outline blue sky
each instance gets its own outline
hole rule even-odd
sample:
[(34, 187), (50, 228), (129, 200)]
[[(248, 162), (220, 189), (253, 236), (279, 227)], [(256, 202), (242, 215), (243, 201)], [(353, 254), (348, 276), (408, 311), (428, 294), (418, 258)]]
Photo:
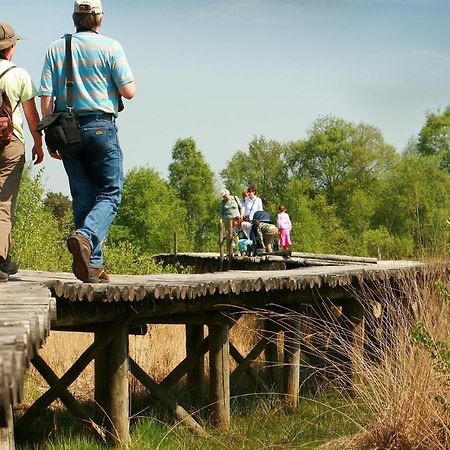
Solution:
[[(353, 122), (367, 122), (379, 128), (387, 141), (400, 151), (423, 125), (426, 113), (449, 105), (450, 52), (450, 2), (441, 0), (167, 0), (103, 0), (105, 15), (102, 33), (117, 39), (125, 49), (138, 86), (137, 95), (120, 115), (118, 123), (126, 170), (139, 166), (152, 166), (166, 176), (173, 145), (178, 138), (193, 137), (211, 168), (218, 173), (237, 150), (246, 150), (252, 138), (259, 135), (282, 142), (305, 138), (307, 130), (317, 117), (331, 114)], [(11, 23), (18, 33), (28, 38), (18, 43), (14, 62), (28, 69), (37, 85), (47, 45), (54, 39), (73, 30), (71, 16), (73, 5), (72, 0), (16, 0), (15, 5), (2, 13), (2, 20)], [(44, 180), (47, 189), (69, 193), (62, 165), (46, 154)]]

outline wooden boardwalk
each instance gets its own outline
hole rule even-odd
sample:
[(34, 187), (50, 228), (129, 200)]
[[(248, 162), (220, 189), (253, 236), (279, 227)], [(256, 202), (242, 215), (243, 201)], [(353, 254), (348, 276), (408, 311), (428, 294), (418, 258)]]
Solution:
[[(96, 361), (96, 400), (104, 407), (112, 421), (111, 430), (116, 441), (126, 443), (129, 437), (128, 398), (128, 370), (151, 391), (150, 392), (192, 430), (201, 433), (201, 428), (171, 396), (167, 389), (182, 376), (188, 373), (191, 385), (202, 383), (203, 374), (194, 371), (196, 366), (203, 367), (198, 360), (210, 351), (210, 402), (215, 405), (213, 415), (216, 423), (226, 427), (230, 420), (229, 391), (230, 369), (225, 362), (230, 353), (228, 331), (233, 324), (230, 315), (254, 311), (273, 310), (274, 306), (295, 309), (302, 305), (324, 299), (350, 299), (360, 283), (404, 278), (422, 270), (423, 264), (413, 261), (381, 261), (343, 257), (329, 259), (317, 257), (293, 255), (293, 258), (308, 260), (312, 265), (284, 270), (232, 270), (224, 272), (184, 274), (159, 274), (140, 276), (112, 276), (109, 285), (79, 283), (72, 274), (31, 271), (21, 271), (0, 287), (0, 426), (6, 448), (13, 448), (12, 421), (12, 407), (22, 398), (25, 369), (31, 361), (52, 387), (28, 411), (17, 425), (17, 433), (24, 433), (28, 426), (55, 398), (60, 398), (77, 417), (84, 416), (66, 389), (90, 361)], [(149, 323), (186, 324), (186, 358), (160, 386), (129, 357), (127, 341), (130, 328)], [(94, 343), (62, 378), (58, 379), (37, 353), (51, 330), (94, 332)], [(292, 386), (287, 388), (291, 395), (295, 406), (298, 392), (298, 361), (294, 360), (291, 381)], [(256, 350), (251, 356), (236, 355), (236, 348), (230, 347), (235, 359), (242, 364), (241, 371), (246, 371), (258, 354)], [(279, 256), (261, 260), (266, 264), (280, 263)], [(191, 258), (215, 259), (217, 255), (191, 255)], [(208, 327), (208, 337), (203, 334), (204, 324)]]

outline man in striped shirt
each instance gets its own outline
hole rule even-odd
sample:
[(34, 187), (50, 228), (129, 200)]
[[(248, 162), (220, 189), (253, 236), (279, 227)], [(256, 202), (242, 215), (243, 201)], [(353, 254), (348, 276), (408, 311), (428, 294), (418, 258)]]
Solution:
[[(115, 120), (118, 114), (121, 97), (133, 99), (136, 88), (134, 78), (121, 45), (115, 40), (99, 34), (103, 18), (103, 10), (100, 0), (75, 0), (73, 18), (76, 31), (72, 38), (72, 53), (74, 78), (73, 101), (73, 110), (78, 116), (81, 132), (82, 142), (61, 150), (56, 148), (48, 148), (49, 154), (56, 159), (61, 159), (67, 174), (71, 192), (74, 221), (76, 231), (67, 239), (67, 246), (73, 257), (72, 269), (76, 277), (85, 282), (108, 282), (109, 278), (103, 267), (103, 256), (101, 246), (116, 215), (121, 201), (123, 186), (123, 174), (122, 153), (119, 142)], [(66, 110), (65, 61), (65, 36), (51, 43), (47, 52), (41, 78), (40, 90), (42, 114), (46, 116), (53, 112)]]

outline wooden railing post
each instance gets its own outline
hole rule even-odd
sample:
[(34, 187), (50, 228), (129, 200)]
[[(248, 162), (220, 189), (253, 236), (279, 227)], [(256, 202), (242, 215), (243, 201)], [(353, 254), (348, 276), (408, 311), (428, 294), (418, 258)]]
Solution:
[(219, 245), (220, 264), (220, 268), (224, 267), (223, 266), (224, 256), (224, 245), (225, 241), (224, 234), (224, 225), (222, 221), (223, 220), (219, 220), (218, 225)]
[(177, 232), (174, 232), (173, 237), (173, 247), (174, 245), (173, 252), (173, 253), (176, 258), (178, 251), (178, 236)]

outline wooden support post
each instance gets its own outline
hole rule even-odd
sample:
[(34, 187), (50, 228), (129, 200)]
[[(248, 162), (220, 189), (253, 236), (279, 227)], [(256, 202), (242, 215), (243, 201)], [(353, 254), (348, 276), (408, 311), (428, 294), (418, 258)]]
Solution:
[(265, 328), (264, 333), (268, 338), (268, 342), (265, 349), (265, 361), (268, 385), (270, 387), (276, 392), (280, 392), (282, 385), (280, 370), (280, 361), (278, 345), (278, 337), (279, 327), (277, 323), (275, 323), (273, 318), (267, 318), (265, 321)]
[[(187, 373), (187, 387), (190, 398), (193, 404), (199, 404), (204, 395), (204, 380), (205, 378), (204, 373), (205, 369), (204, 364), (204, 358), (202, 354), (197, 360), (196, 364), (190, 367), (189, 371)], [(186, 357), (188, 358), (195, 353), (195, 349), (204, 341), (204, 325), (186, 325)]]
[(0, 428), (0, 450), (15, 450), (14, 432), (13, 419), (12, 406), (8, 406), (6, 409), (6, 419), (8, 427)]
[[(109, 388), (110, 380), (108, 379), (107, 366), (107, 351), (105, 350), (97, 355), (94, 362), (94, 399), (100, 410), (100, 416), (107, 420), (108, 420), (106, 416), (110, 410)], [(94, 342), (98, 342), (105, 338), (104, 334), (106, 330), (102, 329), (95, 330), (94, 335)]]
[(230, 427), (230, 383), (229, 360), (229, 327), (225, 325), (208, 326), (209, 332), (209, 346), (210, 352), (209, 356), (210, 366), (210, 400), (212, 408), (212, 418), (214, 423), (219, 427), (226, 428)]
[(284, 322), (285, 329), (284, 332), (284, 385), (285, 401), (287, 408), (293, 411), (297, 408), (300, 382), (300, 358), (301, 324), (300, 317), (294, 317), (293, 317)]
[(356, 299), (350, 299), (343, 304), (343, 314), (347, 320), (349, 331), (349, 346), (348, 350), (349, 368), (348, 379), (350, 389), (353, 389), (353, 382), (357, 380), (360, 365), (364, 356), (364, 333), (365, 329), (364, 306)]
[(110, 393), (109, 397), (110, 407), (109, 414), (110, 422), (108, 422), (110, 432), (108, 436), (113, 443), (126, 446), (129, 441), (129, 397), (128, 374), (129, 369), (128, 354), (128, 328), (126, 327), (117, 333), (106, 349), (107, 359), (107, 370), (110, 381)]
[(313, 393), (315, 387), (314, 383), (317, 383), (317, 377), (314, 376), (314, 370), (313, 341), (312, 337), (313, 323), (312, 313), (311, 308), (308, 307), (306, 312), (302, 315), (300, 325), (301, 330), (300, 351), (301, 362), (299, 370), (300, 374), (300, 390), (302, 394)]

